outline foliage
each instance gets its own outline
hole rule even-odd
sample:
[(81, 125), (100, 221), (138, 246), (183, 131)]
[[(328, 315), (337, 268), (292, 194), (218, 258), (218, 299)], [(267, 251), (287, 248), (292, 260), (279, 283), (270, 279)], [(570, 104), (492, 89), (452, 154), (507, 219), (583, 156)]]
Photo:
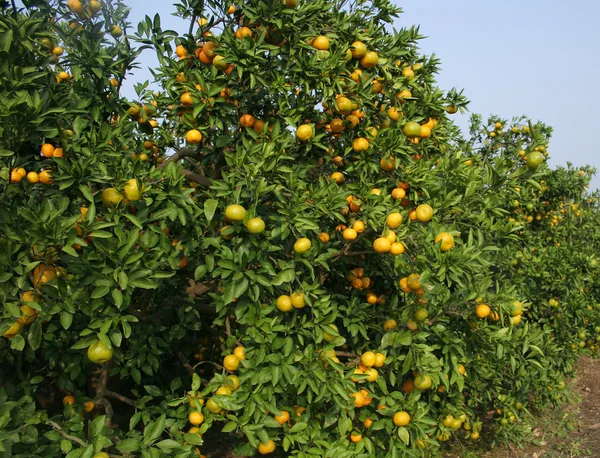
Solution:
[[(595, 170), (570, 166), (553, 170), (545, 164), (551, 128), (525, 119), (473, 118), (467, 139), (450, 118), (469, 104), (461, 92), (436, 88), (437, 58), (418, 53), (419, 28), (392, 30), (391, 24), (401, 11), (386, 1), (248, 2), (238, 5), (190, 0), (176, 5), (178, 14), (191, 22), (188, 32), (163, 31), (159, 15), (130, 29), (122, 2), (59, 2), (28, 2), (26, 10), (5, 9), (0, 21), (0, 210), (0, 334), (0, 455), (102, 458), (101, 451), (132, 457), (195, 456), (210, 443), (205, 434), (226, 435), (241, 457), (274, 452), (286, 456), (367, 457), (436, 456), (446, 440), (519, 439), (519, 425), (534, 407), (558, 403), (579, 353), (595, 353), (600, 327), (598, 196), (585, 191)], [(144, 48), (156, 51), (160, 64), (153, 72), (161, 90), (154, 92), (147, 83), (136, 86), (137, 100), (126, 100), (119, 90)]]

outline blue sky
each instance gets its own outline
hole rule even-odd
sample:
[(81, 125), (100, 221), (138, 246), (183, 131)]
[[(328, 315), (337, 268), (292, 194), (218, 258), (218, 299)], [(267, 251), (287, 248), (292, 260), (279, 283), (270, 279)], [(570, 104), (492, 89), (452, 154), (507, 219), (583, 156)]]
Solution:
[[(435, 53), (441, 60), (442, 69), (438, 77), (439, 87), (464, 89), (471, 102), (470, 111), (484, 115), (495, 114), (508, 119), (520, 115), (527, 115), (535, 121), (540, 120), (552, 126), (555, 131), (549, 148), (551, 165), (564, 164), (569, 161), (578, 166), (589, 165), (600, 169), (599, 141), (596, 137), (595, 119), (600, 105), (600, 31), (597, 22), (600, 17), (600, 0), (581, 0), (572, 4), (554, 0), (504, 0), (500, 2), (481, 0), (430, 0), (426, 2), (410, 0), (399, 3), (405, 12), (397, 22), (396, 27), (420, 25), (422, 34), (428, 37), (421, 42), (421, 48), (425, 54)], [(170, 15), (175, 11), (171, 0), (125, 0), (132, 8), (130, 19), (135, 26), (145, 15), (160, 13), (163, 27), (183, 32), (188, 29), (185, 23)], [(142, 55), (142, 66), (155, 66), (156, 62), (151, 53), (147, 52)], [(135, 78), (130, 77), (128, 83), (149, 78), (149, 73), (137, 70)], [(462, 127), (467, 125), (468, 115), (455, 118)], [(600, 177), (596, 175), (591, 188), (600, 188)]]

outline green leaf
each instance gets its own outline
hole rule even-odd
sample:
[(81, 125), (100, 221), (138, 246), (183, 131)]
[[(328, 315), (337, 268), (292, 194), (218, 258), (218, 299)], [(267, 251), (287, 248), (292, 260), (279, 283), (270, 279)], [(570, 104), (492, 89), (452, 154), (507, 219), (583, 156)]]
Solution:
[(211, 222), (218, 206), (218, 201), (214, 199), (209, 199), (204, 202), (204, 212), (208, 225)]
[(290, 433), (294, 433), (299, 432), (305, 430), (308, 426), (308, 424), (304, 422), (298, 422), (300, 423), (296, 423), (290, 430)]
[(103, 297), (109, 293), (110, 289), (109, 287), (105, 286), (97, 286), (93, 291), (91, 295), (91, 299), (95, 299)]
[(119, 442), (116, 447), (119, 451), (124, 452), (130, 452), (138, 450), (140, 444), (138, 440), (133, 438), (129, 438), (131, 439), (125, 439)]
[(7, 31), (0, 36), (0, 51), (4, 52), (8, 52), (10, 49), (13, 37), (13, 33), (12, 29), (8, 29)]
[(36, 319), (31, 326), (29, 330), (28, 337), (28, 341), (33, 351), (37, 350), (40, 346), (42, 338), (42, 319)]
[(397, 433), (399, 438), (407, 445), (408, 445), (410, 440), (410, 436), (408, 430), (404, 427), (399, 427)]
[(288, 283), (292, 281), (295, 277), (295, 273), (294, 269), (287, 269), (282, 271), (278, 274), (276, 276), (272, 281), (271, 284), (275, 286), (278, 286), (284, 283)]
[(160, 437), (164, 430), (166, 421), (166, 417), (164, 414), (155, 421), (151, 423), (147, 425), (144, 431), (144, 443), (150, 443)]
[(182, 445), (178, 442), (174, 440), (170, 439), (166, 439), (164, 440), (159, 442), (155, 445), (162, 449), (168, 449), (177, 448), (181, 446)]

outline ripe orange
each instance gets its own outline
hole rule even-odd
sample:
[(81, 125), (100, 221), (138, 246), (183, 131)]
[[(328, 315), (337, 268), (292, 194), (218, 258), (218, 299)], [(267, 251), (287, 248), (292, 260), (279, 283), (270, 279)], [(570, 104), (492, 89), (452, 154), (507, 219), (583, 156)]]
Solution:
[(241, 361), (242, 361), (246, 359), (246, 352), (245, 347), (241, 346), (238, 346), (234, 349), (233, 354)]
[(48, 158), (53, 157), (55, 148), (52, 144), (46, 143), (42, 145), (41, 149), (41, 153), (44, 157)]
[(95, 407), (95, 403), (92, 401), (88, 401), (83, 403), (84, 410), (83, 408), (84, 412), (88, 413), (92, 411)]
[(387, 171), (391, 171), (395, 169), (395, 160), (394, 156), (390, 156), (389, 159), (385, 157), (383, 157), (380, 161), (380, 166), (382, 170)]
[(313, 130), (311, 125), (305, 124), (300, 126), (299, 126), (296, 132), (296, 136), (300, 141), (305, 142), (309, 140), (313, 135)]
[(323, 243), (327, 243), (330, 239), (330, 238), (329, 234), (325, 232), (321, 232), (318, 236), (319, 240)]
[(419, 137), (422, 138), (429, 138), (431, 135), (431, 129), (430, 127), (425, 125), (421, 125), (420, 128)]
[(181, 104), (187, 106), (192, 105), (193, 101), (191, 94), (189, 92), (185, 92), (180, 96), (180, 100)]
[(408, 394), (412, 393), (412, 392), (414, 389), (414, 381), (411, 379), (409, 379), (404, 381), (402, 387), (404, 392)]
[(293, 306), (292, 301), (290, 296), (286, 295), (282, 295), (278, 297), (276, 301), (276, 305), (279, 310), (283, 312), (288, 312), (292, 310)]
[(476, 316), (482, 319), (485, 318), (490, 315), (491, 309), (487, 304), (480, 304), (476, 306)]
[(373, 244), (373, 249), (378, 253), (388, 253), (390, 250), (391, 246), (391, 242), (387, 239), (383, 237), (380, 237), (375, 240)]
[(354, 443), (357, 443), (361, 441), (363, 437), (362, 434), (356, 432), (352, 432), (350, 436), (350, 440)]
[(410, 274), (407, 279), (407, 286), (413, 291), (419, 290), (423, 286), (420, 281), (421, 281), (421, 278), (419, 274)]
[(393, 229), (399, 227), (402, 222), (402, 215), (398, 212), (393, 212), (389, 214), (388, 214), (386, 218), (386, 222), (387, 226)]
[(229, 64), (225, 61), (225, 57), (220, 55), (216, 55), (213, 59), (212, 63), (214, 67), (218, 69), (219, 70), (224, 71), (228, 68)]
[(315, 49), (320, 50), (328, 50), (330, 45), (330, 43), (329, 39), (325, 36), (320, 36), (316, 37), (312, 42), (312, 45)]
[(203, 423), (204, 419), (204, 417), (202, 413), (195, 411), (189, 413), (188, 418), (189, 422), (194, 425), (197, 426)]
[(394, 189), (393, 189), (391, 194), (393, 198), (397, 200), (405, 198), (406, 194), (405, 190), (401, 188), (396, 188)]
[(363, 393), (359, 391), (351, 394), (351, 397), (353, 397), (355, 406), (359, 408), (364, 406), (366, 402), (366, 399)]
[(402, 73), (404, 77), (405, 77), (410, 80), (411, 80), (415, 77), (414, 72), (411, 68), (406, 67), (408, 68), (404, 68)]
[(405, 293), (412, 293), (413, 291), (408, 285), (408, 279), (405, 277), (399, 281), (399, 283), (400, 289)]
[(365, 44), (364, 43), (359, 41), (356, 41), (352, 43), (351, 48), (352, 57), (356, 59), (359, 59), (363, 57), (367, 54), (367, 48)]
[(275, 415), (274, 417), (277, 422), (281, 425), (285, 424), (286, 423), (290, 420), (290, 415), (288, 411), (282, 410), (281, 411), (281, 415)]
[(2, 336), (8, 339), (12, 339), (23, 331), (23, 324), (18, 321), (16, 321), (11, 327), (2, 334)]
[(370, 351), (366, 351), (361, 355), (361, 359), (360, 360), (363, 365), (368, 368), (368, 367), (372, 367), (375, 363), (376, 359), (376, 356), (374, 352)]
[(291, 302), (293, 307), (298, 309), (303, 308), (305, 307), (306, 303), (305, 299), (304, 292), (293, 292), (291, 296)]
[(390, 107), (387, 112), (388, 116), (391, 120), (396, 121), (400, 118), (401, 112), (395, 107)]
[(397, 324), (396, 320), (390, 319), (386, 321), (385, 320), (383, 327), (384, 331), (387, 332), (388, 332), (397, 328)]
[(377, 65), (379, 61), (377, 53), (373, 51), (368, 51), (360, 60), (360, 64), (365, 68), (371, 68)]
[(68, 395), (63, 398), (63, 405), (74, 405), (76, 401), (74, 396), (70, 395)]
[(353, 142), (352, 146), (354, 151), (357, 152), (364, 152), (368, 150), (369, 148), (369, 143), (367, 139), (362, 137), (357, 137)]
[(348, 241), (355, 240), (357, 237), (357, 231), (351, 228), (348, 228), (344, 230), (342, 234), (343, 238)]
[(225, 357), (223, 361), (223, 366), (229, 371), (235, 371), (233, 370), (239, 369), (238, 368), (240, 364), (240, 359), (236, 356), (232, 354), (226, 356)]
[(394, 424), (399, 427), (408, 425), (410, 423), (411, 419), (410, 415), (406, 412), (405, 411), (401, 411), (394, 414), (393, 421)]
[(344, 180), (344, 175), (340, 172), (335, 172), (331, 174), (330, 178), (336, 182), (336, 183), (341, 184)]
[(383, 367), (384, 363), (385, 363), (386, 357), (383, 353), (376, 353), (375, 355), (376, 357), (374, 365), (374, 367), (379, 368)]
[(186, 134), (186, 141), (190, 144), (198, 144), (202, 140), (202, 136), (201, 132), (195, 129), (191, 129), (193, 130), (189, 130)]
[(247, 27), (243, 26), (239, 28), (238, 29), (235, 34), (235, 38), (242, 39), (247, 37), (250, 38), (252, 37), (252, 30)]
[(351, 113), (352, 109), (352, 101), (346, 97), (342, 96), (340, 96), (336, 98), (335, 105), (335, 109), (338, 113), (346, 115)]
[(52, 174), (47, 170), (43, 170), (39, 175), (40, 183), (45, 184), (51, 184), (55, 182), (52, 178)]
[(249, 114), (245, 114), (240, 117), (240, 124), (244, 127), (252, 127), (255, 125), (256, 119), (255, 117)]
[(421, 222), (427, 222), (431, 221), (433, 214), (433, 210), (431, 206), (427, 204), (420, 204), (416, 209), (416, 218)]
[(397, 93), (396, 98), (397, 96), (398, 101), (403, 102), (407, 99), (405, 98), (411, 98), (412, 96), (412, 94), (410, 90), (404, 89)]
[(267, 443), (268, 444), (265, 444), (261, 442), (258, 447), (258, 452), (263, 455), (270, 454), (274, 452), (276, 447), (275, 442), (271, 439), (269, 439)]
[(440, 244), (440, 251), (442, 252), (446, 252), (453, 248), (455, 246), (454, 239), (454, 238), (450, 233), (446, 232), (440, 232), (435, 238), (435, 244), (438, 244), (438, 242), (442, 242)]
[(10, 182), (13, 183), (19, 183), (22, 181), (23, 177), (19, 172), (18, 169), (13, 169), (10, 174)]
[(366, 227), (365, 223), (363, 221), (357, 220), (359, 221), (355, 221), (353, 225), (353, 229), (358, 233), (363, 233)]

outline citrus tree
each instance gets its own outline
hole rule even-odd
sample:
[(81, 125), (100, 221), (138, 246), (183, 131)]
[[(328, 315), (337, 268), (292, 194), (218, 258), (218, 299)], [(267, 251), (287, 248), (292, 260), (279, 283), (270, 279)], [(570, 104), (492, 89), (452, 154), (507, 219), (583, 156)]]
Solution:
[[(7, 456), (105, 457), (110, 456), (197, 456), (217, 443), (228, 442), (239, 455), (378, 457), (436, 456), (447, 440), (518, 440), (526, 432), (529, 415), (537, 408), (558, 402), (580, 352), (595, 354), (600, 327), (598, 196), (585, 191), (595, 170), (573, 167), (550, 169), (546, 164), (551, 128), (528, 120), (472, 117), (468, 138), (450, 119), (469, 104), (461, 92), (436, 87), (437, 59), (418, 53), (418, 28), (392, 29), (400, 10), (387, 1), (247, 2), (243, 4), (188, 0), (176, 5), (177, 14), (190, 22), (188, 31), (163, 31), (159, 15), (130, 28), (125, 5), (116, 1), (29, 2), (21, 9), (5, 7), (0, 18), (0, 193), (0, 295), (3, 305), (0, 333), (0, 452)], [(155, 86), (137, 84), (135, 101), (122, 97), (121, 86), (145, 48), (156, 52)]]

